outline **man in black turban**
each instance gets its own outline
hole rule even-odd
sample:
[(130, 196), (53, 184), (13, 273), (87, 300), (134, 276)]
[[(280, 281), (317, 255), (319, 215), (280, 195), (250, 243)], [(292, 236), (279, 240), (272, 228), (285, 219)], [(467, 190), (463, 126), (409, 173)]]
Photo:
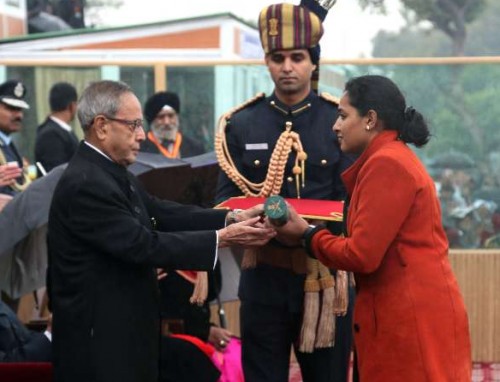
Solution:
[(179, 130), (179, 123), (180, 103), (178, 95), (172, 92), (158, 92), (149, 98), (145, 104), (144, 109), (144, 114), (149, 126), (149, 131), (145, 140), (141, 145), (141, 151), (155, 153), (159, 153), (169, 158), (176, 158), (196, 156), (205, 153), (202, 145), (194, 140), (182, 134)]

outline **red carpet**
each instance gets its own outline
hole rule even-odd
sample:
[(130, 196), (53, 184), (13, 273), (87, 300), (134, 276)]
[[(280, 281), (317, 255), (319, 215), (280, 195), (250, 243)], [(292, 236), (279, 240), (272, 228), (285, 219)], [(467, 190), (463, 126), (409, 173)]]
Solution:
[[(500, 363), (474, 363), (471, 381), (474, 382), (500, 382)], [(296, 362), (292, 362), (290, 366), (290, 375), (289, 382), (302, 382), (302, 379), (298, 365)]]

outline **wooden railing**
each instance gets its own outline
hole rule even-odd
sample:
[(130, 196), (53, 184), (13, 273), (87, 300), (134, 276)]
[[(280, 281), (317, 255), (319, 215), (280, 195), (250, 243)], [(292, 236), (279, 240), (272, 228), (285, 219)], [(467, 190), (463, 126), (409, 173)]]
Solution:
[(500, 250), (490, 250), (473, 249), (469, 250), (450, 250), (450, 260), (466, 304), (469, 318), (472, 346), (472, 359), (477, 362), (500, 362)]

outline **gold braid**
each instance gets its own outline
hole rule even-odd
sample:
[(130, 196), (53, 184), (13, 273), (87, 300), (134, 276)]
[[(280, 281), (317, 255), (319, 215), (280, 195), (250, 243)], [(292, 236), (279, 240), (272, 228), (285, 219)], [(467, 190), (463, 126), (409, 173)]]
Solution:
[(278, 195), (281, 190), (286, 165), (289, 155), (293, 148), (297, 153), (293, 173), (296, 179), (297, 197), (300, 198), (300, 186), (304, 187), (305, 183), (305, 162), (307, 155), (304, 150), (298, 133), (291, 131), (292, 127), (292, 122), (286, 122), (285, 126), (285, 130), (280, 136), (277, 141), (271, 156), (267, 173), (265, 180), (260, 183), (256, 183), (252, 182), (239, 172), (232, 158), (228, 148), (225, 131), (227, 122), (234, 113), (257, 101), (266, 95), (260, 92), (257, 96), (224, 114), (219, 118), (218, 129), (215, 139), (215, 150), (218, 161), (221, 168), (227, 175), (239, 188), (245, 196), (262, 197), (267, 197), (271, 195)]
[(320, 97), (333, 104), (337, 106), (339, 105), (340, 101), (340, 99), (339, 98), (334, 96), (331, 94), (326, 92), (322, 92), (320, 95)]
[[(24, 179), (24, 183), (22, 184), (16, 181), (10, 186), (14, 191), (19, 192), (24, 191), (29, 185), (31, 181), (26, 170), (23, 167), (23, 173), (22, 175)], [(2, 150), (0, 150), (0, 165), (4, 165), (7, 163), (6, 158)]]

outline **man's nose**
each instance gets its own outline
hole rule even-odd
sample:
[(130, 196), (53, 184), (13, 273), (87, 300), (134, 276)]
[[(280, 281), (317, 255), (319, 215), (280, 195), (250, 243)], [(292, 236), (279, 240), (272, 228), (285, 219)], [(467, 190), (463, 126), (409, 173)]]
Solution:
[(22, 120), (23, 116), (23, 111), (21, 110), (13, 110), (12, 113), (15, 118), (18, 119), (18, 118)]
[(288, 72), (292, 70), (293, 66), (292, 60), (289, 58), (285, 58), (283, 62), (283, 71), (284, 71)]
[(136, 132), (136, 140), (140, 141), (141, 142), (145, 140), (146, 134), (145, 136), (145, 131), (143, 126), (140, 126)]

